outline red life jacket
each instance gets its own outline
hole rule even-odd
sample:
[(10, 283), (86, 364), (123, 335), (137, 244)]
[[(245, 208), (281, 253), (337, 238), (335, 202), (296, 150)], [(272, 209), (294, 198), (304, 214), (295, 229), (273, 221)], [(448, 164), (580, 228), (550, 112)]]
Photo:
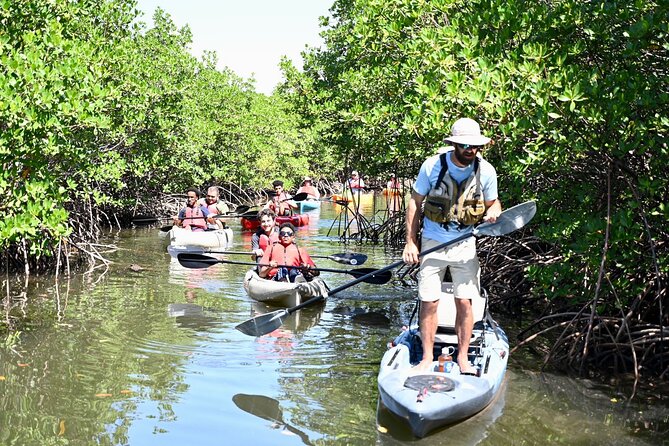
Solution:
[(364, 182), (359, 178), (357, 179), (349, 178), (348, 183), (350, 189), (360, 189), (364, 188)]
[(275, 212), (276, 215), (279, 216), (291, 215), (291, 208), (290, 204), (286, 201), (281, 201), (288, 199), (289, 196), (284, 192), (283, 192), (268, 203), (268, 208)]
[(183, 227), (187, 229), (191, 227), (199, 229), (206, 229), (207, 225), (202, 211), (199, 205), (194, 206), (196, 207), (191, 207), (187, 206), (185, 210), (185, 217), (183, 221)]
[[(303, 248), (299, 248), (293, 243), (287, 246), (285, 246), (278, 242), (275, 242), (265, 250), (263, 257), (262, 263), (266, 265), (275, 260), (279, 265), (298, 266), (305, 264), (315, 268), (315, 265), (313, 261)], [(272, 268), (268, 273), (267, 278), (271, 279), (277, 274), (278, 268)]]
[(310, 197), (317, 198), (319, 197), (319, 194), (316, 188), (312, 185), (308, 186), (302, 186), (298, 189), (297, 193), (307, 193)]
[(265, 251), (267, 247), (279, 241), (278, 231), (273, 228), (269, 236), (264, 233), (259, 235), (258, 244), (259, 248)]

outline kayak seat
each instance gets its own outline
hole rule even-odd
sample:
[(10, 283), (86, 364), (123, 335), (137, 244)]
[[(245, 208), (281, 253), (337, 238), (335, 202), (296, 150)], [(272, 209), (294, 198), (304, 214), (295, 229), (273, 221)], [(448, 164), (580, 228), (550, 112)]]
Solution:
[[(453, 286), (452, 282), (443, 282), (437, 313), (438, 319), (438, 323), (437, 332), (435, 338), (435, 344), (439, 343), (450, 344), (457, 344), (457, 336), (455, 330), (455, 322), (456, 310), (454, 301)], [(486, 299), (482, 297), (472, 299), (472, 307), (474, 323), (485, 320)], [(471, 339), (475, 339), (474, 334)]]

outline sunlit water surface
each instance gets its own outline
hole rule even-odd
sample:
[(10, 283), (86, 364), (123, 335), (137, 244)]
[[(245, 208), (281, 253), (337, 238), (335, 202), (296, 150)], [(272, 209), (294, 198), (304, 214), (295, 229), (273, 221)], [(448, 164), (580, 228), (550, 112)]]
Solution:
[[(268, 309), (248, 299), (240, 283), (247, 266), (225, 264), (203, 269), (186, 269), (168, 255), (158, 228), (139, 228), (111, 234), (108, 241), (121, 248), (109, 256), (114, 262), (108, 270), (100, 269), (54, 285), (53, 277), (32, 278), (23, 310), (31, 323), (16, 341), (0, 347), (0, 445), (242, 445), (352, 444), (499, 445), (563, 444), (568, 445), (610, 444), (657, 445), (665, 441), (657, 426), (666, 426), (667, 408), (640, 398), (628, 403), (624, 394), (585, 381), (538, 373), (539, 364), (512, 354), (505, 387), (493, 405), (475, 417), (419, 440), (413, 437), (405, 424), (377, 406), (376, 374), (387, 343), (408, 323), (416, 291), (396, 285), (359, 284), (330, 298), (325, 305), (306, 308), (292, 315), (280, 329), (256, 339), (235, 331), (234, 326)], [(382, 267), (398, 259), (398, 254), (379, 247), (340, 244), (336, 232), (346, 223), (332, 204), (324, 203), (320, 212), (313, 212), (310, 227), (299, 229), (299, 242), (313, 254), (326, 255), (348, 251), (365, 253), (370, 257), (364, 267)], [(249, 251), (251, 233), (241, 233), (237, 222), (231, 221), (235, 234), (234, 251)], [(323, 273), (331, 289), (353, 279), (347, 274)], [(321, 259), (316, 263), (331, 268), (352, 268)], [(237, 261), (251, 261), (247, 256), (229, 256)], [(143, 269), (135, 273), (129, 267), (135, 263)], [(370, 219), (374, 209), (365, 209)]]

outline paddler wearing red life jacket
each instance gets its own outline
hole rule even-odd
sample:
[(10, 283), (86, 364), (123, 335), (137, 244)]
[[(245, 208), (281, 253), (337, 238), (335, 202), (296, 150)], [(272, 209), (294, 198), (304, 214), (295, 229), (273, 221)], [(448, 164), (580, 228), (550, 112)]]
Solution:
[[(220, 199), (218, 186), (212, 186), (207, 189), (207, 193), (205, 197), (198, 200), (199, 205), (207, 208), (211, 215), (225, 214), (230, 212), (228, 205)], [(221, 219), (213, 219), (212, 217), (213, 222), (208, 224), (208, 229), (225, 229), (225, 222)]]
[[(274, 243), (266, 248), (259, 266), (259, 276), (271, 280), (295, 282), (296, 277), (302, 274), (307, 278), (320, 275), (320, 271), (312, 269), (317, 267), (304, 248), (299, 248), (295, 243), (296, 229), (291, 223), (283, 223), (279, 229), (279, 241)], [(289, 268), (278, 265), (295, 266), (299, 268)]]
[(347, 181), (347, 187), (353, 191), (357, 191), (361, 190), (365, 188), (365, 184), (363, 180), (363, 179), (360, 178), (358, 171), (353, 171), (351, 172), (351, 176)]
[[(207, 227), (207, 220), (210, 214), (209, 210), (205, 207), (198, 204), (198, 200), (200, 197), (200, 193), (198, 189), (194, 188), (189, 188), (187, 191), (187, 197), (186, 206), (179, 211), (178, 215), (175, 219), (175, 225), (181, 227), (195, 231), (204, 231)], [(213, 223), (213, 219), (209, 218), (210, 222)]]
[(291, 215), (293, 210), (297, 210), (299, 207), (295, 201), (291, 200), (292, 196), (285, 191), (283, 185), (284, 183), (280, 180), (275, 180), (273, 183), (274, 194), (270, 200), (263, 208), (273, 210), (277, 216), (287, 216)]
[(279, 229), (276, 225), (276, 214), (270, 209), (263, 209), (258, 214), (258, 218), (260, 223), (259, 227), (253, 235), (251, 239), (251, 248), (253, 252), (252, 256), (253, 260), (263, 256), (263, 254), (266, 248), (274, 243), (279, 241)]
[(314, 199), (316, 200), (320, 198), (320, 193), (317, 188), (313, 185), (311, 177), (305, 176), (301, 186), (297, 191), (296, 194), (307, 193), (309, 199)]

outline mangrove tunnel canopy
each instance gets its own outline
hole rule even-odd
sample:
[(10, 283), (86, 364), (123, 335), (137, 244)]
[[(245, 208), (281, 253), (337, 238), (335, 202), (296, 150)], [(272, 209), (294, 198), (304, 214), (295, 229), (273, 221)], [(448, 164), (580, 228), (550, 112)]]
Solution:
[(485, 279), (499, 305), (513, 311), (536, 310), (545, 315), (524, 326), (519, 345), (531, 342), (553, 363), (581, 374), (633, 372), (637, 376), (666, 376), (669, 369), (667, 317), (668, 229), (667, 132), (669, 128), (669, 4), (655, 1), (565, 1), (334, 0), (329, 17), (321, 19), (325, 46), (306, 50), (303, 70), (282, 61), (286, 81), (269, 97), (255, 92), (253, 82), (216, 68), (216, 54), (208, 53), (199, 61), (188, 53), (191, 36), (188, 28), (177, 29), (169, 16), (158, 8), (150, 28), (137, 22), (133, 0), (80, 0), (76, 1), (10, 0), (0, 4), (0, 114), (1, 206), (0, 237), (4, 268), (42, 269), (65, 263), (71, 252), (87, 252), (95, 260), (94, 244), (102, 225), (124, 224), (164, 193), (178, 193), (190, 186), (234, 184), (241, 189), (267, 187), (272, 178), (284, 179), (290, 189), (306, 174), (330, 180), (339, 179), (354, 168), (379, 177), (395, 171), (402, 178), (414, 178), (421, 162), (441, 145), (455, 118), (472, 116), (495, 142), (483, 154), (498, 170), (501, 199), (505, 207), (530, 199), (537, 200), (538, 214), (528, 231), (481, 247)]

